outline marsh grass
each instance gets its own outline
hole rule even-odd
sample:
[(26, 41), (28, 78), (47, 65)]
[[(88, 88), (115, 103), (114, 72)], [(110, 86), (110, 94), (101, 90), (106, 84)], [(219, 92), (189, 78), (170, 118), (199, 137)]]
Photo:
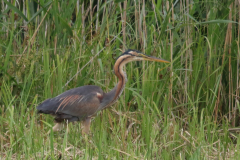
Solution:
[[(239, 133), (239, 27), (239, 2), (234, 0), (225, 2), (188, 0), (172, 1), (81, 1), (77, 0), (59, 1), (26, 1), (20, 5), (14, 0), (10, 2), (5, 0), (0, 5), (1, 9), (0, 22), (1, 27), (0, 56), (0, 75), (0, 155), (1, 159), (236, 159), (239, 155), (240, 146)], [(52, 131), (53, 119), (50, 115), (37, 115), (36, 106), (44, 100), (56, 96), (66, 90), (84, 85), (96, 84), (105, 91), (109, 91), (118, 81), (112, 70), (116, 58), (127, 48), (137, 49), (147, 54), (170, 60), (172, 64), (162, 64), (150, 62), (132, 62), (125, 67), (128, 76), (128, 80), (123, 95), (112, 107), (99, 113), (92, 121), (91, 132), (88, 136), (81, 135), (81, 127), (79, 123), (67, 124), (61, 132), (56, 133)]]

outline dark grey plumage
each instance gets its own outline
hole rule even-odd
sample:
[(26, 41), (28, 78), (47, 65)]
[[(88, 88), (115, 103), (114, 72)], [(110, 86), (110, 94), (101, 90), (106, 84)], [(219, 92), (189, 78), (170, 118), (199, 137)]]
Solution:
[(57, 96), (58, 97), (48, 99), (43, 102), (37, 107), (38, 113), (41, 113), (50, 114), (56, 117), (55, 118), (56, 122), (63, 122), (64, 120), (68, 120), (68, 122), (78, 121), (83, 120), (88, 117), (94, 115), (100, 105), (102, 99), (101, 95), (105, 95), (101, 88), (97, 86), (90, 85), (88, 86), (84, 86), (72, 89), (65, 92)]

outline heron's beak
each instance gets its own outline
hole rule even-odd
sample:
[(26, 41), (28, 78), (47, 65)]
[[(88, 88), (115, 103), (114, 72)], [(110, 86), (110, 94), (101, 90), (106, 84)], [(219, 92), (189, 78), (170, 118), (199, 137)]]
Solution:
[(171, 63), (169, 61), (162, 59), (152, 56), (143, 55), (143, 57), (145, 60), (152, 61), (160, 62), (165, 63)]

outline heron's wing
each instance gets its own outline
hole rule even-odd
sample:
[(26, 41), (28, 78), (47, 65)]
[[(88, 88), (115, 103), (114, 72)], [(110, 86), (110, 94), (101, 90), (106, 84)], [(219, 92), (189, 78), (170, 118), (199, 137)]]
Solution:
[(92, 115), (96, 112), (101, 102), (104, 93), (103, 92), (100, 87), (94, 86), (84, 86), (82, 87), (76, 88), (65, 92), (56, 97), (45, 101), (37, 107), (40, 113), (52, 114), (58, 116), (55, 118), (66, 119), (76, 118), (79, 120), (83, 119)]
[(99, 93), (95, 92), (97, 93), (91, 93), (87, 95), (72, 95), (59, 99), (61, 103), (59, 104), (57, 110), (56, 109), (55, 113), (62, 113), (79, 117), (86, 117), (90, 116), (96, 112), (101, 102), (101, 99), (98, 97)]

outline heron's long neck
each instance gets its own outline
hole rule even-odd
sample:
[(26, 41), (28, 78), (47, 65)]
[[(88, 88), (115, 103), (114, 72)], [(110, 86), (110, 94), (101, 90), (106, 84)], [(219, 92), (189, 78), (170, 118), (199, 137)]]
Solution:
[(124, 88), (127, 81), (127, 75), (123, 70), (123, 66), (126, 64), (121, 63), (120, 65), (116, 65), (117, 63), (115, 64), (114, 69), (115, 75), (117, 76), (119, 80), (117, 84), (110, 92), (112, 91), (116, 93), (113, 94), (115, 95), (113, 99), (113, 100), (117, 100), (121, 94)]
[(114, 68), (115, 75), (117, 76), (119, 80), (117, 84), (110, 92), (106, 93), (104, 97), (103, 96), (102, 104), (104, 108), (109, 107), (111, 105), (118, 99), (122, 92), (124, 88), (127, 81), (127, 76), (125, 72), (123, 70), (123, 66), (125, 66), (125, 64), (129, 62), (128, 60), (128, 56), (121, 56), (123, 57), (119, 57), (115, 63)]

